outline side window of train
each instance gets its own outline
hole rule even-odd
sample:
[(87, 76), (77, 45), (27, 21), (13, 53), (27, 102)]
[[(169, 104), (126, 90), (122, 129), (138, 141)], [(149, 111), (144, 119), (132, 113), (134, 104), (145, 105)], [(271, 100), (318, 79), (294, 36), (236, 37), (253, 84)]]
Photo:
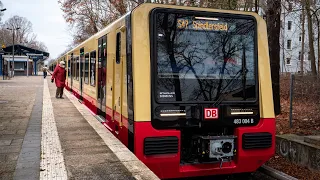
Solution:
[(84, 80), (85, 84), (88, 84), (89, 82), (89, 53), (86, 53), (85, 56), (84, 71)]
[(68, 72), (68, 76), (70, 79), (71, 72), (71, 68), (70, 67), (71, 63), (71, 59), (69, 57), (68, 59), (68, 69), (67, 67)]
[(90, 84), (91, 86), (95, 86), (96, 80), (96, 51), (92, 51), (90, 54), (90, 65), (89, 69), (90, 73)]
[(64, 57), (63, 60), (66, 66), (67, 61), (66, 63), (66, 57)]
[(79, 78), (80, 76), (79, 80), (80, 79), (84, 77), (84, 73), (85, 59), (84, 52), (84, 48), (81, 48), (80, 50), (79, 65), (79, 71), (80, 75)]
[(76, 58), (76, 80), (79, 80), (80, 66), (79, 68), (80, 64), (80, 59), (78, 55)]
[(104, 62), (103, 60), (102, 63), (103, 61), (102, 68), (103, 66), (105, 69), (106, 65), (107, 60), (106, 62), (107, 56), (107, 36), (105, 36), (107, 35), (103, 36), (103, 40), (102, 49), (103, 53), (102, 51), (102, 58), (104, 58)]
[[(102, 39), (101, 37), (98, 41), (98, 62), (100, 66), (102, 56), (102, 50), (101, 52), (102, 46)], [(101, 67), (99, 66), (98, 66), (99, 69)]]
[[(65, 69), (66, 68), (67, 68), (66, 65), (67, 65), (66, 62), (67, 64), (66, 59), (64, 56), (63, 60), (65, 64)], [(67, 69), (66, 69), (66, 70), (67, 70)]]
[(116, 63), (119, 64), (120, 64), (121, 52), (121, 33), (119, 33), (121, 32), (117, 33), (116, 46)]
[(73, 56), (73, 73), (72, 71), (73, 75), (73, 79), (76, 79), (76, 58), (77, 57)]
[(70, 67), (71, 71), (70, 69), (71, 73), (71, 80), (74, 76), (74, 59), (73, 54), (72, 52), (70, 60), (71, 68)]

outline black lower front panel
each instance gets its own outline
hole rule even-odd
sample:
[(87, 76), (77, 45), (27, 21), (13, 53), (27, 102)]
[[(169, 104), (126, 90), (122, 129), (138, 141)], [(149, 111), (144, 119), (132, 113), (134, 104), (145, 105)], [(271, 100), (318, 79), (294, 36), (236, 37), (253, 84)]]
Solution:
[(144, 139), (144, 154), (147, 155), (154, 155), (169, 154), (173, 154), (178, 153), (178, 146), (179, 144), (178, 137), (173, 136), (169, 136), (167, 137), (149, 137)]
[(272, 146), (272, 134), (270, 133), (264, 132), (260, 132), (262, 133), (246, 133), (242, 135), (242, 148), (245, 149), (253, 149), (268, 148)]

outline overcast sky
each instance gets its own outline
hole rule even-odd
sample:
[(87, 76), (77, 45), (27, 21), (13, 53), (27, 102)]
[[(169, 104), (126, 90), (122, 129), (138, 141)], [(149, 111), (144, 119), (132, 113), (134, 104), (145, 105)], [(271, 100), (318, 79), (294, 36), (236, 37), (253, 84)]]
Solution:
[(47, 47), (50, 54), (50, 58), (55, 58), (67, 48), (67, 45), (71, 43), (72, 38), (68, 30), (68, 26), (63, 17), (63, 13), (57, 1), (59, 0), (1, 0), (3, 4), (3, 7), (7, 9), (4, 13), (4, 15), (2, 18), (2, 22), (4, 22), (12, 16), (16, 15), (27, 18), (33, 25), (33, 33), (37, 35), (37, 40), (44, 42)]

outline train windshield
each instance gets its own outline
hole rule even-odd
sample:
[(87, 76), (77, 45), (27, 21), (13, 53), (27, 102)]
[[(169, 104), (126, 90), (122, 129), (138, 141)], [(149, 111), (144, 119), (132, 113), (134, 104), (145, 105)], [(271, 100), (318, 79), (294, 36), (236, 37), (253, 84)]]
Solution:
[(155, 25), (155, 47), (157, 67), (155, 91), (157, 101), (165, 103), (172, 102), (203, 102), (232, 101), (254, 101), (256, 98), (257, 83), (256, 78), (256, 57), (255, 48), (256, 44), (255, 37), (256, 26), (253, 18), (212, 17), (192, 15), (168, 13), (157, 13)]

